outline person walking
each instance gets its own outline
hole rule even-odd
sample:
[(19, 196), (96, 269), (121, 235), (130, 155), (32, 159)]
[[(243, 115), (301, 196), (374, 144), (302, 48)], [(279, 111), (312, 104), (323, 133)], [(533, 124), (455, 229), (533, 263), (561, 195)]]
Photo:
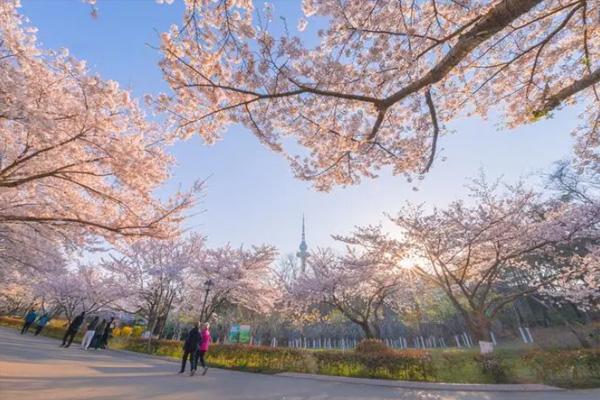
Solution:
[(80, 315), (77, 316), (71, 321), (63, 338), (63, 341), (60, 347), (68, 348), (71, 344), (80, 327), (84, 320), (85, 315), (85, 311), (82, 311)]
[(211, 341), (212, 343), (212, 338), (209, 329), (210, 326), (209, 323), (204, 323), (201, 330), (200, 335), (200, 342), (199, 347), (197, 361), (198, 363), (198, 358), (203, 369), (202, 375), (204, 376), (207, 373), (208, 369), (205, 362), (205, 356), (208, 351)]
[(94, 337), (95, 333), (95, 329), (98, 323), (99, 317), (95, 316), (92, 320), (87, 326), (87, 329), (85, 333), (81, 343), (81, 348), (86, 351), (89, 347)]
[(50, 319), (48, 315), (47, 314), (43, 314), (37, 321), (36, 326), (35, 336), (39, 335), (39, 334), (47, 324), (48, 323)]
[(184, 350), (181, 367), (179, 374), (183, 374), (185, 371), (186, 364), (188, 357), (190, 360), (190, 376), (194, 376), (197, 366), (197, 355), (200, 339), (199, 324), (196, 322), (193, 327), (189, 332), (185, 341), (183, 349)]
[(101, 346), (103, 349), (108, 348), (108, 341), (111, 336), (112, 336), (112, 332), (114, 321), (114, 317), (111, 317), (111, 318), (107, 324), (102, 336), (102, 341)]
[(91, 347), (96, 350), (99, 348), (102, 343), (102, 339), (104, 331), (106, 327), (106, 323), (107, 323), (106, 319), (102, 319), (102, 321), (99, 326), (96, 327), (94, 336), (91, 343), (90, 347)]
[(23, 326), (21, 332), (21, 334), (27, 333), (30, 327), (36, 319), (37, 318), (37, 314), (33, 308), (26, 314)]

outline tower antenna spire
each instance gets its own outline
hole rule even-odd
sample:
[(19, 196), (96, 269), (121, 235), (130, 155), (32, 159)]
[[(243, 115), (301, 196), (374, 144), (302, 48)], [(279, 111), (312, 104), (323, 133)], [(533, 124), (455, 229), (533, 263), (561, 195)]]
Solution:
[(306, 270), (306, 262), (308, 255), (308, 247), (306, 242), (305, 227), (305, 217), (303, 212), (302, 219), (302, 225), (301, 242), (299, 248), (299, 250), (296, 255), (300, 260), (300, 266), (301, 274), (304, 274)]

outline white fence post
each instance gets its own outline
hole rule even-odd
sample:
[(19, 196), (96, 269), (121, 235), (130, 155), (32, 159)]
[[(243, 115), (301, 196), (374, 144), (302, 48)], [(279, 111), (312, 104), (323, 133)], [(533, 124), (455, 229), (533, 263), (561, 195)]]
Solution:
[(529, 343), (529, 341), (527, 335), (526, 335), (524, 330), (520, 325), (518, 328), (522, 339), (524, 343)]
[(534, 343), (534, 340), (532, 335), (528, 327), (526, 327), (524, 328), (529, 338), (530, 343)]

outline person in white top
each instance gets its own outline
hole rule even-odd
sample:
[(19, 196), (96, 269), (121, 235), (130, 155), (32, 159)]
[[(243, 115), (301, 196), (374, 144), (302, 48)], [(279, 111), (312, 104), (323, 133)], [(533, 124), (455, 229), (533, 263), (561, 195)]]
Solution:
[(95, 333), (95, 329), (98, 322), (99, 318), (98, 316), (95, 316), (91, 322), (87, 325), (87, 329), (82, 340), (81, 344), (81, 348), (85, 350), (87, 350), (91, 343), (94, 337)]

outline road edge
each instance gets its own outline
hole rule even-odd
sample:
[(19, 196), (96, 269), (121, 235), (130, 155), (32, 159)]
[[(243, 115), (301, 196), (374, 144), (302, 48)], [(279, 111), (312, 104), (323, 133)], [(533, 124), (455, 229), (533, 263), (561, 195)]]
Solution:
[(566, 391), (566, 389), (542, 384), (472, 384), (450, 383), (389, 380), (347, 377), (289, 372), (275, 374), (275, 376), (310, 380), (314, 380), (343, 383), (362, 385), (381, 386), (417, 390), (451, 391), (464, 392), (557, 392)]

